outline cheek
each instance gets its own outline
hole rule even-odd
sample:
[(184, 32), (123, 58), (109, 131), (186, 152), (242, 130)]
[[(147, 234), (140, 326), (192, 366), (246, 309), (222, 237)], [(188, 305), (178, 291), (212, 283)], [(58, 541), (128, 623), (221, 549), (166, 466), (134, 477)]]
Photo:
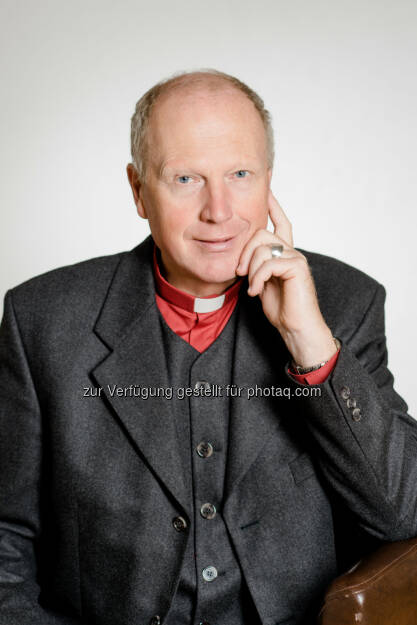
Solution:
[(259, 211), (257, 221), (257, 227), (260, 228), (266, 229), (268, 224), (268, 211), (263, 208), (262, 207), (262, 211)]
[(258, 199), (251, 202), (245, 203), (245, 207), (240, 212), (240, 217), (246, 221), (250, 223), (250, 230), (253, 231), (260, 228), (265, 229), (268, 223), (268, 214), (267, 203), (262, 202)]
[(179, 202), (161, 185), (154, 184), (144, 190), (144, 199), (146, 206), (149, 225), (153, 233), (158, 233), (159, 236), (167, 239), (174, 238), (176, 233), (181, 232), (186, 227), (190, 220), (190, 212), (184, 202)]
[(268, 221), (268, 207), (269, 185), (262, 179), (254, 181), (251, 185), (248, 184), (243, 194), (243, 188), (238, 188), (241, 192), (239, 197), (234, 198), (238, 214), (250, 224), (251, 228), (266, 228)]
[(161, 208), (152, 215), (149, 220), (150, 228), (158, 231), (160, 236), (167, 241), (173, 240), (178, 238), (182, 238), (182, 234), (186, 231), (188, 227), (192, 222), (192, 213), (182, 208), (180, 209), (176, 206), (170, 206), (169, 204), (165, 204), (163, 208)]

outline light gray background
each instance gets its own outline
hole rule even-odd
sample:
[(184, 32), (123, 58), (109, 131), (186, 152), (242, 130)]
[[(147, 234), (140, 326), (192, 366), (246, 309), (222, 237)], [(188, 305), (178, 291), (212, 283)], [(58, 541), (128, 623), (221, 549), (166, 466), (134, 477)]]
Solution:
[(387, 290), (386, 319), (390, 367), (396, 378), (396, 389), (406, 398), (413, 416), (417, 416), (414, 390), (416, 333), (415, 320), (416, 225), (417, 65), (416, 9), (414, 2), (262, 0), (146, 2), (123, 0), (119, 1), (3, 0), (0, 5), (1, 147), (1, 293), (25, 279), (62, 265), (131, 248), (148, 234), (147, 224), (136, 215), (124, 168), (129, 159), (129, 125), (135, 102), (152, 84), (178, 70), (211, 67), (234, 74), (258, 91), (273, 115), (277, 156), (272, 188), (293, 224), (296, 246), (331, 255), (360, 268), (382, 282)]

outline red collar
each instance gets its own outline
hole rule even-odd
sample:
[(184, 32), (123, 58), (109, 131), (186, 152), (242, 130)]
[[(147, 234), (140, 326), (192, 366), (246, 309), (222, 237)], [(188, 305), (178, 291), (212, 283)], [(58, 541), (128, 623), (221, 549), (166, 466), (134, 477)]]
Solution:
[(174, 305), (194, 313), (207, 313), (212, 312), (221, 308), (233, 299), (237, 297), (244, 278), (240, 278), (233, 284), (222, 294), (199, 298), (178, 289), (165, 280), (160, 271), (157, 254), (157, 246), (154, 244), (153, 262), (154, 272), (156, 283), (156, 291), (162, 298)]

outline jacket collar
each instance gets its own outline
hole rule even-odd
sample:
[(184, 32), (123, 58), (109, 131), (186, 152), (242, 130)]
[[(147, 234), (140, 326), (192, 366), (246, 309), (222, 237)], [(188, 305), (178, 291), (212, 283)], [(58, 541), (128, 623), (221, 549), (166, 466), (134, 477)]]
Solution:
[(155, 303), (155, 284), (152, 269), (152, 257), (154, 241), (149, 235), (145, 240), (130, 251), (122, 253), (111, 282), (99, 316), (94, 327), (94, 331), (108, 347), (112, 348), (131, 332), (133, 327), (138, 324), (148, 309)]

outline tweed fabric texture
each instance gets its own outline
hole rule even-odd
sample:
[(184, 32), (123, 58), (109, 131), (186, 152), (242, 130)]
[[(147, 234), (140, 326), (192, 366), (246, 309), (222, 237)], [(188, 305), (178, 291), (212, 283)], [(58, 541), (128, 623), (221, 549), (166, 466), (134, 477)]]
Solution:
[[(157, 614), (163, 625), (178, 587), (189, 536), (174, 529), (171, 520), (178, 515), (194, 519), (184, 460), (166, 397), (146, 399), (116, 393), (116, 387), (153, 387), (168, 379), (167, 360), (161, 339), (152, 270), (152, 237), (128, 252), (89, 260), (32, 278), (7, 292), (0, 338), (0, 625), (147, 625)], [(230, 401), (228, 445), (223, 492), (222, 517), (262, 625), (312, 623), (327, 584), (381, 542), (410, 538), (417, 534), (417, 424), (407, 413), (407, 403), (396, 393), (388, 366), (384, 321), (385, 288), (369, 276), (335, 259), (303, 250), (311, 268), (323, 317), (342, 346), (334, 371), (320, 387), (320, 396), (295, 395), (302, 387), (285, 372), (290, 356), (278, 332), (266, 321), (259, 299), (248, 298), (243, 284), (236, 321), (231, 379), (239, 388), (290, 388), (291, 397), (262, 395), (248, 399), (245, 392)], [(360, 410), (360, 419), (355, 418), (346, 398), (346, 388)]]

